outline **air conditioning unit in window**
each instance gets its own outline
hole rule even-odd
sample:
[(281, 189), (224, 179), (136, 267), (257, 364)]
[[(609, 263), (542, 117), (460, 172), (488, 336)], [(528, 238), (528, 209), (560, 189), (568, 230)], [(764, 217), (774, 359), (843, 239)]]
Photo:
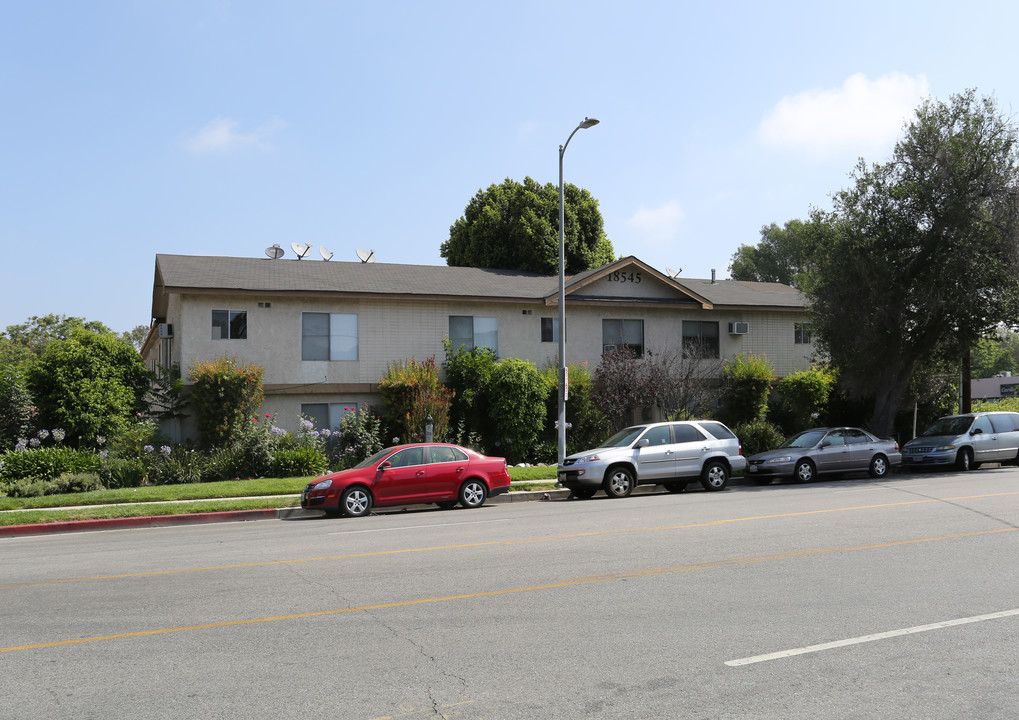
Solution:
[(749, 322), (744, 322), (730, 322), (728, 325), (728, 333), (734, 335), (744, 335), (749, 333)]
[(158, 323), (158, 334), (159, 338), (164, 339), (173, 337), (173, 325), (169, 323)]

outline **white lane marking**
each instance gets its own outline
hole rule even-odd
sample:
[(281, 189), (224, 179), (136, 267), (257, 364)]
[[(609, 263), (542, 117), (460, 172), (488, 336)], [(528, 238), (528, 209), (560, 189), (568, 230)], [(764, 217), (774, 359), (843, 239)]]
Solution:
[(868, 635), (778, 652), (734, 660), (726, 661), (725, 665), (735, 667), (838, 648), (900, 636), (1007, 617), (1019, 615), (1019, 608), (1000, 612), (963, 618)]
[(379, 532), (389, 532), (401, 530), (444, 527), (458, 526), (478, 524), (486, 524), (504, 522), (508, 522), (510, 519), (500, 519), (498, 520), (472, 521), (457, 523), (429, 524), (425, 525), (384, 528), (345, 531), (328, 533), (327, 535), (334, 535), (355, 534)]

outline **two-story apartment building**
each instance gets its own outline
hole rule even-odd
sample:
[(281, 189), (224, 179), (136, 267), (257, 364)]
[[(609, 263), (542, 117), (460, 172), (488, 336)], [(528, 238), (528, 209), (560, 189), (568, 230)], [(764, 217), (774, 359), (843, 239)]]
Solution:
[[(455, 345), (492, 347), (500, 357), (526, 358), (541, 367), (556, 363), (558, 348), (558, 278), (514, 271), (400, 264), (169, 255), (156, 256), (152, 306), (152, 328), (142, 351), (149, 367), (178, 365), (185, 379), (193, 363), (224, 355), (264, 367), (265, 411), (275, 413), (280, 426), (294, 428), (302, 414), (316, 419), (319, 426), (335, 426), (346, 411), (380, 401), (376, 385), (390, 363), (411, 358), (444, 357), (443, 339), (449, 337)], [(779, 376), (809, 367), (813, 352), (803, 296), (794, 288), (780, 284), (669, 277), (631, 256), (566, 279), (567, 360), (597, 366), (603, 353), (624, 344), (638, 353), (696, 343), (710, 355), (725, 359), (740, 353), (766, 354)]]

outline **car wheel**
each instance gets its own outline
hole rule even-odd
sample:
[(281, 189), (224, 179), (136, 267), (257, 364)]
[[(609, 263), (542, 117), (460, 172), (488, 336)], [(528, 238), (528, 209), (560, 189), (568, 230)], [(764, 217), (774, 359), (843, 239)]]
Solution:
[(875, 455), (872, 459), (869, 468), (869, 474), (874, 478), (881, 478), (887, 475), (889, 471), (888, 461), (886, 457), (882, 455)]
[(815, 478), (815, 469), (813, 464), (808, 460), (800, 460), (796, 465), (794, 471), (794, 479), (802, 483), (807, 483), (812, 482)]
[(961, 471), (968, 471), (974, 468), (972, 452), (969, 448), (963, 448), (958, 453), (955, 464), (957, 469)]
[(466, 508), (477, 508), (483, 505), (487, 496), (487, 489), (483, 482), (476, 480), (469, 480), (461, 486), (459, 496), (459, 501), (462, 506)]
[(440, 509), (447, 510), (451, 509), (455, 507), (458, 501), (444, 501), (442, 502), (437, 502), (436, 504)]
[(710, 461), (704, 467), (702, 471), (701, 483), (703, 488), (708, 491), (717, 491), (725, 488), (728, 481), (728, 467), (720, 461)]
[(580, 488), (571, 490), (572, 497), (583, 500), (590, 499), (595, 493), (597, 489), (587, 488)]
[(604, 489), (607, 496), (614, 498), (623, 498), (630, 495), (634, 486), (634, 481), (632, 472), (625, 467), (620, 466), (610, 469), (608, 474), (604, 482)]
[(344, 491), (340, 499), (340, 509), (342, 513), (350, 517), (359, 517), (365, 515), (370, 511), (372, 504), (372, 499), (366, 488), (355, 486)]
[(686, 491), (687, 483), (685, 482), (671, 482), (665, 484), (666, 489), (671, 493), (678, 493)]

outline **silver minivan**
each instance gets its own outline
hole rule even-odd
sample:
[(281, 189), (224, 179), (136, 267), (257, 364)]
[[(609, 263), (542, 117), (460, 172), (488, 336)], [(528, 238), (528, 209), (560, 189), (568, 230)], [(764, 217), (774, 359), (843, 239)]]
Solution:
[(902, 464), (905, 468), (938, 465), (953, 465), (960, 470), (975, 469), (985, 462), (1006, 462), (1019, 460), (1019, 412), (980, 412), (943, 417), (936, 421), (916, 438), (906, 443), (902, 449)]
[(702, 420), (653, 423), (629, 427), (619, 431), (596, 448), (569, 455), (558, 468), (558, 481), (561, 486), (571, 489), (573, 497), (590, 498), (601, 488), (609, 497), (620, 498), (628, 496), (637, 484), (662, 484), (671, 492), (679, 492), (685, 489), (689, 479), (698, 478), (706, 491), (723, 490), (732, 474), (744, 470), (746, 465), (738, 438), (722, 422)]

